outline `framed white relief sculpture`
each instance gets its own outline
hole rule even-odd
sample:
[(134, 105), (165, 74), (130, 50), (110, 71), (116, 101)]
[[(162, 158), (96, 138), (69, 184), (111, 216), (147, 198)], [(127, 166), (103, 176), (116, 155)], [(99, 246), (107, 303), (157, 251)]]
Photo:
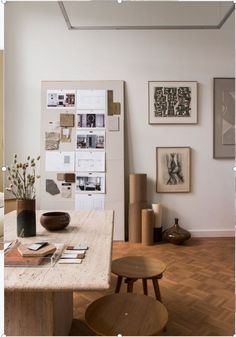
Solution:
[(235, 78), (214, 78), (214, 101), (213, 124), (213, 159), (233, 159), (235, 156)]

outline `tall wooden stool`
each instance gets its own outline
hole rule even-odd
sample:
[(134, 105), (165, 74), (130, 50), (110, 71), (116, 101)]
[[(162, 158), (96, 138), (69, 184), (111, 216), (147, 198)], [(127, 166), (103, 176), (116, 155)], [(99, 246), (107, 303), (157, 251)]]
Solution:
[(90, 329), (98, 335), (105, 336), (116, 336), (120, 334), (124, 336), (141, 336), (162, 335), (168, 320), (168, 312), (163, 304), (150, 297), (136, 294), (128, 294), (114, 294), (102, 297), (90, 304), (87, 309), (85, 315), (85, 320)]
[(139, 279), (142, 279), (143, 287), (143, 291), (145, 295), (148, 295), (147, 280), (151, 278), (155, 293), (156, 299), (161, 302), (161, 296), (158, 281), (158, 279), (162, 278), (162, 275), (166, 268), (165, 264), (159, 260), (153, 258), (142, 256), (128, 256), (112, 261), (111, 271), (118, 276), (115, 293), (119, 293), (123, 277), (125, 279), (125, 283), (127, 283), (127, 292), (133, 292), (133, 283)]

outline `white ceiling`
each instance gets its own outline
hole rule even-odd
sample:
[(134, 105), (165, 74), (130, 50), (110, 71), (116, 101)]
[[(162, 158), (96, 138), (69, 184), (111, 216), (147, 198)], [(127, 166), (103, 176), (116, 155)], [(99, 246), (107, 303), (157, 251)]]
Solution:
[(117, 1), (107, 0), (97, 0), (93, 1), (63, 1), (65, 12), (68, 17), (70, 23), (73, 27), (90, 26), (175, 26), (218, 25), (232, 6), (233, 2), (224, 1), (224, 2), (215, 1), (205, 2), (200, 1), (196, 2), (174, 1), (124, 1), (119, 5)]

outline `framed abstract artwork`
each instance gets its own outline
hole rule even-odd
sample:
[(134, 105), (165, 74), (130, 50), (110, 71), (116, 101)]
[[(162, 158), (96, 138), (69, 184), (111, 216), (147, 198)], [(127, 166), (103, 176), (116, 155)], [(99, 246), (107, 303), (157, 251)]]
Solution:
[(169, 193), (190, 192), (191, 188), (191, 147), (156, 147), (156, 172), (157, 176), (156, 181), (156, 191), (160, 193)]
[(149, 124), (197, 124), (197, 82), (192, 82), (191, 81), (185, 82), (172, 82), (166, 81), (162, 82), (152, 81), (148, 81), (149, 105)]
[(220, 159), (235, 158), (235, 78), (214, 78), (214, 101), (213, 124), (213, 158)]

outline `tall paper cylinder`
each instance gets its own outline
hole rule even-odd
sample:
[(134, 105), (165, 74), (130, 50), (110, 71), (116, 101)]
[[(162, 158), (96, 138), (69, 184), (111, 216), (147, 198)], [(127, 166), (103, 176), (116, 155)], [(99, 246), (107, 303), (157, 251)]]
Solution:
[(145, 245), (153, 245), (154, 242), (153, 237), (154, 231), (153, 233), (154, 223), (154, 213), (152, 209), (143, 209), (142, 212), (142, 244)]
[(147, 175), (145, 174), (130, 174), (129, 177), (129, 197), (130, 195), (129, 201), (131, 205), (131, 203), (142, 202), (146, 202), (147, 200)]
[(157, 228), (161, 228), (162, 226), (162, 205), (160, 204), (152, 204), (152, 208), (154, 212), (154, 216), (155, 220), (154, 227)]
[(129, 205), (129, 242), (136, 243), (140, 243), (141, 241), (141, 213), (142, 209), (147, 208), (147, 204), (145, 203), (134, 203)]

